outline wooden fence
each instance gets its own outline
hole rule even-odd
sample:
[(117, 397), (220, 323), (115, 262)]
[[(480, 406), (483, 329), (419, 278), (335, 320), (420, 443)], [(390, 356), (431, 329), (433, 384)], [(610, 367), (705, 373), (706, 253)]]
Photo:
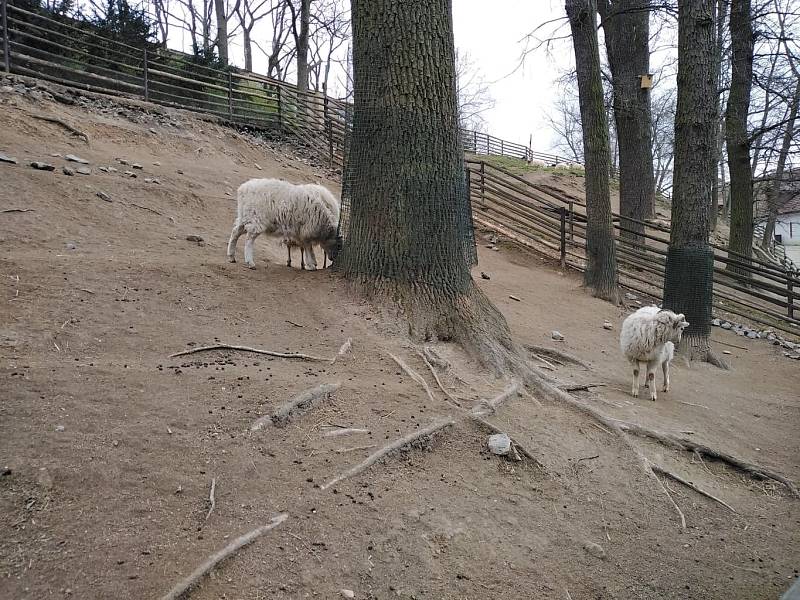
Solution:
[[(497, 231), (525, 246), (559, 259), (562, 265), (584, 270), (585, 266), (586, 234), (586, 213), (584, 200), (549, 186), (532, 183), (506, 170), (479, 160), (467, 160), (467, 182), (476, 223)], [(729, 252), (723, 247), (712, 244), (715, 256), (713, 305), (716, 315), (731, 314), (795, 336), (800, 335), (800, 305), (797, 301), (800, 278), (781, 267), (754, 258), (750, 259)], [(644, 233), (635, 232), (627, 228), (618, 215), (614, 213), (613, 220), (617, 236), (617, 256), (620, 281), (623, 286), (655, 300), (661, 299), (670, 229), (643, 222), (633, 222), (644, 227)], [(745, 274), (727, 272), (726, 265), (736, 265)]]

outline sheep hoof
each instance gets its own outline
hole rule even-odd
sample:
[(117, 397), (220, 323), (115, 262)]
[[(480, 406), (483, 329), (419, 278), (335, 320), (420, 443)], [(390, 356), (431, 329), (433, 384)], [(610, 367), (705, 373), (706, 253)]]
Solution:
[(256, 267), (255, 263), (246, 263), (247, 268), (254, 270)]
[(228, 255), (227, 259), (229, 263), (235, 263), (236, 261), (235, 256), (231, 256), (233, 255), (229, 256)]

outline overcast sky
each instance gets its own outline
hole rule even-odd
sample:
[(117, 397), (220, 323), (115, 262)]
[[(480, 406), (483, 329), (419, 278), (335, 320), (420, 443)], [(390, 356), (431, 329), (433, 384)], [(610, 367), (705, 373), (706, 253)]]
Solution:
[[(561, 69), (569, 67), (573, 61), (570, 40), (556, 41), (550, 54), (543, 48), (528, 54), (518, 71), (509, 75), (519, 64), (525, 45), (521, 40), (541, 24), (565, 16), (563, 0), (496, 0), (489, 4), (482, 0), (453, 0), (454, 25), (456, 46), (463, 52), (467, 52), (490, 86), (490, 91), (496, 106), (484, 115), (490, 134), (527, 145), (529, 136), (533, 135), (533, 149), (541, 151), (551, 150), (551, 133), (546, 118), (556, 91), (554, 83)], [(560, 35), (568, 34), (569, 28), (566, 19), (545, 28), (539, 37), (546, 38), (558, 27)]]

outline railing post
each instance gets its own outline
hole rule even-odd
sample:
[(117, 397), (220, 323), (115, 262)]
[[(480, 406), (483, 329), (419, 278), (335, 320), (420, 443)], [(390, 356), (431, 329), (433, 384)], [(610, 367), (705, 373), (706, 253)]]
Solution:
[(282, 104), (281, 86), (278, 83), (276, 86), (277, 108), (279, 129), (282, 131), (283, 129)]
[(505, 156), (504, 149), (504, 140), (502, 139), (500, 139), (500, 154), (501, 156)]
[(563, 206), (559, 208), (560, 212), (560, 251), (561, 267), (563, 270), (566, 266), (566, 210)]
[(569, 239), (571, 243), (574, 243), (574, 207), (573, 202), (569, 202)]
[(787, 292), (788, 316), (790, 319), (794, 319), (794, 307), (793, 302), (794, 300), (793, 285), (790, 274), (787, 274)]
[(478, 151), (477, 150), (477, 131), (473, 131), (473, 151), (477, 156)]
[(0, 0), (0, 10), (2, 23), (3, 45), (4, 69), (6, 73), (10, 73), (10, 60), (9, 39), (7, 18), (7, 0)]
[(323, 98), (323, 118), (328, 139), (329, 161), (330, 168), (333, 168), (333, 146), (332, 129), (329, 114), (328, 96), (324, 93)]
[(480, 167), (480, 197), (481, 205), (485, 207), (485, 163), (481, 160)]
[(143, 60), (144, 58), (143, 67), (143, 73), (144, 95), (144, 100), (149, 103), (149, 84), (148, 61), (148, 55), (146, 47), (143, 52)]
[(232, 75), (230, 71), (228, 73), (228, 111), (231, 118), (233, 117), (233, 103), (232, 92), (233, 94), (232, 85)]

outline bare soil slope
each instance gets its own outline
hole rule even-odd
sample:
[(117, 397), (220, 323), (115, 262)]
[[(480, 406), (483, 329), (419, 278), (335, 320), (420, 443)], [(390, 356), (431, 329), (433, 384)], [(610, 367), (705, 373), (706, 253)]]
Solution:
[[(285, 252), (275, 241), (259, 241), (256, 271), (224, 261), (237, 184), (256, 175), (338, 184), (278, 143), (262, 143), (179, 113), (150, 114), (105, 103), (68, 107), (6, 91), (0, 93), (0, 153), (16, 157), (20, 164), (0, 164), (0, 208), (30, 211), (0, 213), (0, 379), (0, 527), (0, 598), (158, 598), (213, 552), (282, 511), (289, 514), (284, 523), (219, 567), (190, 596), (196, 599), (337, 598), (345, 588), (359, 598), (513, 598), (772, 599), (787, 587), (800, 569), (800, 502), (772, 481), (754, 481), (723, 466), (642, 441), (647, 456), (730, 503), (735, 513), (669, 480), (664, 481), (688, 521), (684, 531), (668, 499), (620, 440), (575, 411), (517, 395), (489, 419), (529, 449), (539, 462), (505, 460), (486, 451), (487, 432), (462, 419), (424, 445), (399, 454), (327, 490), (318, 487), (382, 446), (439, 418), (461, 416), (438, 389), (396, 320), (348, 295), (346, 284), (330, 271), (303, 272), (285, 266)], [(608, 414), (691, 436), (800, 480), (798, 365), (767, 344), (715, 330), (735, 369), (726, 374), (706, 365), (674, 366), (672, 391), (655, 402), (629, 397), (629, 371), (616, 346), (623, 310), (584, 295), (578, 278), (502, 243), (499, 252), (484, 249), (475, 274), (482, 288), (500, 306), (521, 342), (555, 346), (588, 362), (590, 369), (552, 362), (550, 373), (565, 382), (603, 384), (579, 395)], [(467, 408), (502, 391), (506, 384), (485, 374), (458, 349), (439, 343), (436, 350), (450, 362), (442, 383)], [(295, 394), (324, 382), (342, 382), (337, 394), (282, 428), (249, 432), (250, 425)], [(207, 352), (171, 359), (171, 353), (218, 341), (332, 357), (348, 337), (353, 351), (335, 363), (295, 361), (230, 351)], [(76, 154), (90, 162), (91, 175), (64, 176), (58, 155)], [(389, 357), (399, 355), (430, 382), (433, 400)], [(57, 125), (33, 119), (32, 114), (54, 115), (87, 133), (89, 145)], [(26, 164), (36, 159), (53, 163), (55, 172), (36, 171)], [(368, 432), (326, 437), (343, 426)], [(212, 478), (216, 481), (214, 511), (208, 501)], [(566, 341), (552, 342), (551, 330), (560, 330)]]

